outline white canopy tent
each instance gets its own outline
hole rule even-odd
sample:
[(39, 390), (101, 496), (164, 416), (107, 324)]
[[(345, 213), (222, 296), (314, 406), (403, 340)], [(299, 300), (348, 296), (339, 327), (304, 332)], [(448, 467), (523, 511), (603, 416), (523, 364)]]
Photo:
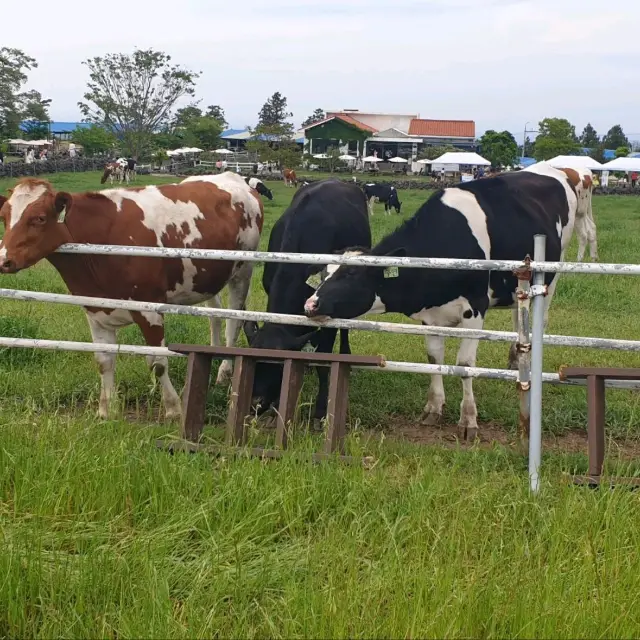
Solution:
[(233, 154), (234, 152), (226, 148), (219, 148), (214, 151), (214, 153), (222, 155), (226, 155)]
[(426, 159), (416, 160), (417, 164), (432, 164), (433, 161), (425, 158)]
[(371, 162), (375, 163), (383, 161), (383, 159), (376, 156), (368, 156), (364, 158), (363, 157), (363, 162)]
[(632, 171), (640, 172), (640, 158), (628, 157), (623, 157), (621, 158), (617, 158), (609, 162), (602, 165), (601, 170), (612, 171), (634, 172)]
[(408, 161), (404, 158), (398, 156), (391, 158), (387, 161), (393, 163), (399, 163), (397, 164), (403, 163), (407, 163)]
[(354, 161), (358, 159), (354, 156), (347, 154), (345, 154), (340, 156), (339, 157), (340, 160), (349, 162), (350, 161)]
[(485, 166), (490, 166), (491, 162), (485, 159), (475, 152), (448, 152), (433, 160), (431, 164), (446, 165), (456, 165)]
[(570, 168), (573, 169), (603, 170), (603, 165), (599, 162), (588, 156), (559, 155), (547, 161), (548, 164), (555, 168), (562, 169)]

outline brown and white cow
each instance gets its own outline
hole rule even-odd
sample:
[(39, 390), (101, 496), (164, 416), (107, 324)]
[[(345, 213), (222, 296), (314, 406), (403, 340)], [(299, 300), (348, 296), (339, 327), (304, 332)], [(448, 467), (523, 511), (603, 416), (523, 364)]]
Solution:
[[(263, 224), (263, 205), (258, 195), (240, 176), (227, 172), (195, 181), (157, 186), (107, 189), (103, 191), (73, 194), (55, 191), (47, 181), (28, 178), (20, 181), (7, 198), (0, 196), (0, 217), (4, 220), (5, 233), (0, 246), (0, 272), (15, 273), (45, 258), (58, 270), (72, 294), (76, 295), (190, 305), (210, 301), (219, 306), (218, 293), (228, 284), (230, 309), (240, 309), (244, 306), (251, 280), (252, 262), (243, 262), (69, 254), (54, 253), (64, 243), (76, 243), (232, 250), (257, 250)], [(164, 320), (160, 313), (85, 308), (94, 343), (115, 344), (117, 329), (135, 322), (140, 328), (148, 345), (164, 346)], [(146, 361), (161, 383), (166, 416), (171, 419), (181, 414), (181, 403), (168, 375), (168, 358), (149, 356)], [(95, 353), (101, 377), (99, 416), (107, 417), (114, 394), (115, 354)], [(226, 324), (226, 342), (229, 347), (235, 344), (241, 325), (240, 321), (228, 320)], [(223, 361), (218, 372), (218, 382), (226, 381), (232, 369), (231, 362)], [(213, 338), (219, 331), (220, 321), (211, 323)]]
[(593, 176), (591, 170), (584, 168), (565, 168), (561, 169), (568, 177), (575, 189), (578, 202), (577, 206), (575, 227), (578, 244), (577, 262), (581, 262), (584, 256), (587, 243), (592, 261), (598, 261), (597, 232), (592, 210)]
[(296, 187), (298, 183), (296, 174), (294, 170), (285, 168), (282, 172), (283, 177), (285, 186)]
[(103, 184), (109, 179), (111, 186), (115, 180), (120, 183), (126, 180), (128, 183), (128, 175), (127, 171), (128, 167), (127, 161), (123, 158), (120, 158), (115, 161), (106, 164), (104, 170), (100, 183)]

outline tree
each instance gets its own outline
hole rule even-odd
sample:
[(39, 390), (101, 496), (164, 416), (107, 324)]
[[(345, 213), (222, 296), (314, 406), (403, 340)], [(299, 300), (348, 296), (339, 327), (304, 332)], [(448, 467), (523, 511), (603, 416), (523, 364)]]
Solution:
[(0, 137), (14, 137), (18, 134), (21, 121), (27, 119), (48, 122), (49, 118), (47, 110), (51, 101), (42, 98), (41, 94), (35, 90), (27, 91), (21, 91), (28, 78), (28, 72), (37, 67), (37, 61), (19, 49), (3, 47), (0, 50)]
[(226, 119), (224, 110), (218, 105), (209, 105), (205, 114), (207, 117), (212, 118), (216, 120), (220, 123), (222, 130), (228, 128), (228, 123)]
[(202, 111), (195, 103), (176, 110), (172, 123), (174, 130), (183, 127), (188, 127), (191, 121), (202, 116)]
[(580, 137), (580, 144), (584, 147), (590, 149), (594, 149), (600, 144), (600, 140), (598, 135), (596, 131), (593, 126), (589, 123), (587, 123)]
[(116, 143), (116, 139), (113, 133), (102, 126), (93, 124), (89, 127), (81, 128), (77, 128), (73, 131), (71, 139), (73, 143), (81, 145), (85, 151), (86, 155), (90, 156), (112, 150)]
[(22, 121), (20, 129), (24, 132), (24, 140), (34, 140), (47, 139), (49, 132), (49, 127), (48, 122), (35, 119), (31, 119)]
[(603, 140), (607, 149), (617, 149), (620, 147), (630, 147), (629, 141), (625, 135), (620, 124), (613, 126), (604, 137)]
[(222, 126), (218, 119), (206, 116), (202, 116), (192, 119), (186, 128), (187, 132), (196, 142), (196, 146), (202, 147), (206, 150), (210, 150), (216, 148), (219, 142), (220, 136), (222, 132)]
[(182, 96), (193, 96), (195, 83), (200, 74), (172, 64), (170, 56), (164, 52), (149, 50), (135, 50), (133, 54), (108, 54), (103, 57), (95, 57), (83, 62), (89, 69), (90, 78), (83, 102), (78, 103), (86, 121), (105, 126), (120, 137), (127, 152), (137, 157), (149, 142), (152, 134), (169, 122), (172, 109)]
[(287, 111), (287, 99), (278, 92), (275, 92), (265, 103), (262, 107), (258, 115), (258, 127), (272, 127), (285, 125), (288, 118), (292, 117), (292, 113)]
[(625, 146), (620, 146), (622, 147), (618, 147), (615, 151), (615, 157), (618, 158), (622, 157), (626, 157), (629, 155), (630, 151), (629, 147)]
[(561, 118), (546, 118), (539, 122), (538, 135), (535, 142), (534, 155), (535, 159), (539, 161), (551, 159), (557, 155), (569, 155), (578, 153), (580, 146), (575, 131), (575, 126), (571, 124), (568, 120)]
[(426, 159), (433, 160), (437, 158), (445, 153), (450, 152), (456, 152), (461, 150), (453, 146), (449, 145), (443, 146), (425, 146), (418, 154), (417, 159)]
[(513, 166), (516, 164), (518, 155), (518, 146), (512, 134), (507, 131), (497, 132), (493, 130), (487, 130), (479, 141), (482, 156), (491, 162), (492, 166), (498, 167)]
[(303, 128), (320, 121), (324, 120), (326, 116), (325, 112), (321, 108), (316, 108), (313, 113), (302, 122), (301, 127)]

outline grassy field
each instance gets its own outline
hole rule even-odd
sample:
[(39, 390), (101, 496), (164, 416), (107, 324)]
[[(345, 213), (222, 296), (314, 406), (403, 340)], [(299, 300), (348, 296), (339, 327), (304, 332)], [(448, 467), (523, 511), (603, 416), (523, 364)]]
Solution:
[[(637, 610), (640, 576), (638, 495), (623, 490), (594, 492), (570, 487), (566, 474), (586, 470), (584, 454), (546, 448), (541, 496), (529, 496), (525, 458), (499, 444), (469, 447), (419, 446), (388, 437), (396, 425), (413, 425), (425, 401), (427, 377), (356, 372), (352, 381), (350, 453), (375, 457), (372, 468), (299, 462), (293, 455), (275, 463), (244, 458), (168, 455), (153, 448), (155, 437), (175, 433), (177, 427), (156, 422), (160, 399), (142, 358), (120, 357), (117, 377), (128, 420), (95, 421), (98, 380), (91, 355), (2, 349), (0, 365), (0, 637), (508, 637), (635, 637), (640, 631)], [(638, 338), (639, 282), (629, 277), (562, 276), (548, 328), (552, 333)], [(0, 335), (89, 341), (87, 324), (79, 308), (0, 300)], [(597, 197), (594, 204), (603, 261), (636, 262), (635, 239), (640, 229), (640, 202), (636, 198)], [(481, 380), (474, 383), (481, 420), (489, 427), (513, 434), (517, 418), (517, 399), (512, 385)], [(547, 438), (584, 426), (584, 390), (547, 388), (543, 399)], [(419, 337), (353, 333), (354, 353), (381, 353), (393, 360), (425, 361), (424, 345)], [(555, 371), (561, 363), (640, 366), (639, 358), (630, 354), (547, 348), (544, 370)], [(610, 392), (607, 416), (613, 435), (635, 437), (638, 433), (637, 394)], [(1, 278), (4, 287), (65, 292), (64, 284), (47, 262), (26, 272)], [(207, 342), (209, 328), (203, 319), (168, 317), (169, 341)], [(53, 176), (55, 187), (72, 191), (100, 187), (97, 173)], [(265, 246), (271, 226), (293, 194), (276, 183), (273, 203), (266, 202)], [(508, 346), (482, 343), (478, 365), (504, 367)], [(209, 416), (212, 434), (226, 412), (226, 389), (212, 389)], [(459, 380), (446, 380), (449, 421), (456, 422), (460, 393)], [(376, 241), (398, 224), (398, 217), (377, 215), (372, 219)], [(408, 191), (402, 194), (404, 216), (411, 216), (427, 194)], [(263, 310), (265, 303), (257, 267), (248, 308)], [(492, 312), (488, 327), (510, 329), (510, 312)], [(178, 389), (184, 381), (184, 362), (173, 359), (171, 375)], [(307, 451), (318, 443), (297, 435), (293, 451)], [(142, 343), (137, 329), (121, 331), (121, 342)], [(607, 463), (629, 473), (625, 454)], [(304, 397), (309, 400), (315, 380), (309, 375)], [(455, 341), (447, 349), (449, 363), (455, 359)], [(0, 191), (12, 185), (0, 180)]]

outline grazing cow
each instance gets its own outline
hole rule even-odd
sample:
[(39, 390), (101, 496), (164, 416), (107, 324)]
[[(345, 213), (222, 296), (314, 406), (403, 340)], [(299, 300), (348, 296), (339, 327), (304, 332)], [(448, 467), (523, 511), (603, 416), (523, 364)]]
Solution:
[(115, 179), (118, 182), (122, 182), (124, 175), (124, 167), (122, 163), (118, 160), (114, 161), (106, 164), (104, 170), (103, 175), (100, 182), (104, 184), (108, 178), (112, 186)]
[[(0, 196), (0, 216), (4, 220), (5, 234), (0, 245), (0, 272), (15, 273), (47, 258), (58, 271), (73, 295), (180, 304), (194, 304), (213, 299), (228, 283), (230, 308), (243, 309), (250, 284), (252, 264), (226, 261), (110, 256), (54, 253), (61, 244), (72, 242), (95, 244), (234, 250), (255, 250), (258, 246), (263, 223), (263, 208), (259, 198), (240, 177), (226, 173), (195, 182), (133, 188), (115, 188), (102, 191), (73, 194), (58, 192), (45, 180), (22, 179), (7, 198)], [(116, 344), (116, 329), (135, 322), (140, 328), (148, 345), (164, 346), (163, 315), (159, 313), (85, 308), (94, 343)], [(146, 360), (160, 382), (167, 419), (181, 414), (180, 399), (169, 379), (167, 357), (151, 356)], [(114, 392), (115, 354), (95, 353), (101, 376), (100, 416), (106, 418)], [(226, 346), (233, 346), (239, 333), (240, 321), (227, 320)], [(226, 380), (232, 370), (226, 360), (218, 370), (218, 381)]]
[[(282, 252), (325, 253), (340, 252), (353, 245), (371, 247), (371, 234), (365, 201), (361, 190), (353, 185), (330, 179), (316, 182), (296, 192), (289, 207), (274, 225), (269, 240), (268, 250)], [(303, 315), (305, 300), (312, 294), (320, 279), (321, 265), (314, 265), (268, 262), (264, 266), (263, 286), (268, 296), (267, 312)], [(244, 322), (245, 333), (251, 346), (257, 348), (301, 350), (309, 341), (314, 349), (322, 353), (332, 352), (338, 330), (329, 328), (311, 329), (307, 327), (265, 323), (261, 328), (255, 322)], [(278, 401), (282, 374), (282, 364), (258, 363), (254, 376), (253, 405), (260, 406), (261, 413)], [(327, 414), (328, 370), (321, 366), (318, 370), (319, 386), (313, 417), (319, 420)], [(340, 330), (340, 353), (350, 353), (348, 331)]]
[(136, 179), (137, 173), (136, 168), (137, 164), (136, 160), (131, 157), (126, 159), (127, 166), (125, 170), (126, 182), (133, 181)]
[[(466, 183), (436, 192), (413, 216), (370, 251), (375, 256), (404, 256), (450, 258), (520, 260), (533, 252), (534, 234), (547, 235), (546, 258), (551, 261), (561, 261), (573, 233), (577, 204), (575, 189), (565, 173), (546, 165), (538, 169), (538, 173), (523, 171)], [(432, 269), (334, 266), (328, 268), (328, 276), (305, 304), (305, 313), (311, 317), (353, 318), (370, 313), (400, 313), (420, 321), (425, 325), (482, 329), (486, 312), (491, 307), (511, 308), (517, 326), (516, 294), (517, 280), (511, 272)], [(477, 435), (477, 413), (471, 378), (462, 378), (463, 395), (459, 425), (465, 436), (471, 439)], [(435, 424), (441, 418), (445, 399), (441, 375), (433, 375), (423, 418), (427, 424)], [(476, 363), (477, 339), (462, 339), (456, 364), (471, 367)], [(437, 364), (444, 364), (444, 337), (427, 336), (427, 361)], [(557, 281), (556, 274), (545, 274), (549, 292), (545, 299), (545, 323)], [(517, 366), (518, 355), (513, 344), (510, 353), (510, 366)]]
[[(579, 169), (565, 168), (561, 170), (566, 173), (575, 189), (578, 202), (575, 225), (578, 246), (577, 261), (582, 262), (585, 252), (586, 246), (589, 245), (591, 261), (598, 261), (597, 236), (597, 231), (592, 209), (593, 177), (591, 170), (583, 168)], [(536, 165), (532, 165), (528, 170), (536, 170)]]
[(287, 169), (285, 168), (282, 173), (284, 180), (285, 186), (297, 187), (298, 183), (297, 177), (295, 171), (291, 169)]
[(273, 197), (272, 191), (259, 179), (255, 177), (246, 177), (245, 180), (249, 187), (253, 189), (258, 192), (261, 196), (265, 197), (271, 201)]
[(399, 200), (397, 190), (393, 186), (371, 183), (367, 183), (364, 187), (364, 192), (367, 199), (368, 208), (370, 215), (374, 215), (373, 206), (374, 202), (380, 202), (384, 203), (385, 213), (389, 214), (392, 207), (395, 208), (397, 213), (400, 213), (401, 207), (401, 203)]

